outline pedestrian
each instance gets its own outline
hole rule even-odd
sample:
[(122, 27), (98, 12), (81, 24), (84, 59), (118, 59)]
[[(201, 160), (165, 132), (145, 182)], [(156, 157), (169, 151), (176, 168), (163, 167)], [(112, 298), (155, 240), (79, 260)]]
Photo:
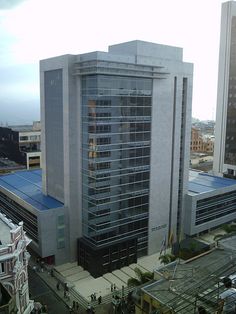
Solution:
[(116, 284), (114, 282), (113, 288), (115, 292), (116, 289)]
[(86, 311), (87, 313), (91, 313), (91, 305), (89, 304), (88, 303)]
[(93, 301), (96, 301), (96, 293), (94, 293), (93, 296)]
[(47, 309), (47, 305), (45, 303), (42, 307), (41, 312), (44, 313), (48, 313)]
[(74, 313), (74, 309), (70, 306), (69, 307), (69, 313)]
[(41, 260), (40, 264), (41, 268), (41, 272), (45, 271), (44, 270), (44, 264), (45, 264), (43, 260)]
[(113, 284), (111, 284), (111, 292), (113, 292)]
[(219, 304), (220, 310), (219, 308), (219, 313), (221, 313), (234, 314), (236, 311), (236, 289), (232, 287), (232, 281), (229, 277), (225, 277), (223, 280), (224, 285), (226, 289), (224, 292), (219, 295), (219, 299), (220, 299)]
[(75, 310), (76, 308), (76, 303), (77, 302), (73, 301), (72, 309)]
[(90, 295), (91, 301), (92, 303), (94, 296), (93, 294), (92, 294)]
[(60, 289), (60, 283), (61, 282), (57, 281), (56, 287), (59, 292)]
[(122, 285), (122, 295), (124, 298), (124, 289), (125, 289), (124, 285)]
[(100, 295), (98, 298), (98, 304), (101, 304), (102, 300), (102, 297)]
[(79, 309), (79, 304), (80, 303), (76, 302), (76, 311), (80, 310)]

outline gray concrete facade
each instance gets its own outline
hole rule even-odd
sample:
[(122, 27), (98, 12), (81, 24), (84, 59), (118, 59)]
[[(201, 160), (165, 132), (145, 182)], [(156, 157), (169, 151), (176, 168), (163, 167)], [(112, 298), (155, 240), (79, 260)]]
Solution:
[[(84, 113), (88, 106), (84, 102), (85, 93), (82, 87), (86, 79), (97, 78), (98, 91), (100, 84), (108, 84), (110, 82), (100, 83), (108, 78), (119, 84), (119, 79), (128, 84), (129, 79), (137, 84), (148, 84), (151, 79), (151, 96), (147, 96), (148, 88), (144, 97), (134, 89), (131, 94), (123, 88), (123, 92), (119, 94), (120, 100), (128, 102), (135, 92), (137, 100), (151, 97), (150, 130), (150, 140), (143, 140), (143, 146), (138, 146), (138, 132), (136, 132), (136, 147), (145, 147), (149, 141), (150, 151), (150, 160), (148, 165), (142, 165), (141, 171), (148, 168), (150, 173), (148, 190), (144, 192), (144, 186), (140, 195), (148, 195), (148, 208), (146, 213), (138, 213), (131, 219), (138, 222), (145, 214), (147, 225), (143, 237), (147, 243), (147, 254), (152, 254), (160, 250), (164, 237), (168, 241), (171, 234), (175, 240), (180, 233), (184, 220), (183, 209), (183, 196), (187, 189), (191, 117), (193, 64), (183, 62), (181, 48), (167, 46), (139, 41), (133, 41), (126, 43), (110, 46), (108, 52), (95, 52), (78, 55), (68, 55), (42, 60), (40, 64), (42, 147), (43, 188), (45, 193), (52, 196), (65, 204), (65, 212), (68, 223), (70, 250), (69, 260), (75, 260), (77, 255), (76, 246), (77, 239), (85, 235), (92, 238), (96, 233), (89, 231), (91, 227), (91, 210), (86, 207), (84, 194), (92, 185), (86, 181), (91, 172), (86, 164), (88, 157), (86, 148), (88, 144)], [(131, 141), (130, 129), (132, 122), (130, 110), (128, 115), (130, 120), (118, 120), (118, 114), (117, 93), (118, 87), (114, 84), (114, 90), (103, 88), (102, 93), (114, 94), (116, 98), (111, 98), (111, 109), (102, 108), (96, 111), (100, 115), (106, 115), (119, 122), (110, 123), (110, 146), (109, 158), (99, 160), (100, 164), (111, 162), (110, 171), (97, 172), (92, 170), (96, 176), (109, 173), (110, 183), (106, 187), (111, 192), (103, 192), (104, 197), (110, 197), (109, 214), (104, 219), (104, 214), (97, 216), (95, 227), (109, 223), (109, 231), (117, 236), (111, 236), (110, 244), (123, 235), (118, 233), (118, 227), (128, 234), (124, 224), (128, 217), (132, 215), (131, 209), (119, 211), (117, 196), (121, 193), (121, 199), (128, 192), (138, 196), (138, 191), (131, 191), (128, 180), (123, 174), (117, 175), (119, 169), (128, 169), (128, 163), (124, 151), (132, 148), (127, 146), (118, 152), (119, 147), (115, 148), (117, 144), (122, 145)], [(59, 72), (62, 79), (60, 92), (53, 94), (52, 99), (55, 95), (59, 101), (51, 104), (55, 107), (49, 110), (51, 93), (53, 93), (53, 84), (57, 84), (57, 76)], [(110, 99), (98, 93), (95, 99)], [(136, 122), (147, 119), (135, 116)], [(101, 184), (97, 180), (96, 189), (101, 189)], [(45, 98), (47, 87), (49, 91), (49, 99)], [(116, 221), (122, 223), (118, 226), (114, 225)], [(142, 241), (141, 235), (135, 236)], [(128, 200), (122, 202), (128, 206)], [(98, 205), (103, 211), (104, 205)], [(102, 152), (105, 147), (98, 147)], [(131, 105), (126, 105), (128, 111)], [(96, 138), (102, 137), (96, 133)], [(100, 228), (97, 234), (102, 234)], [(99, 240), (94, 244), (99, 246)], [(100, 125), (97, 119), (97, 128)], [(127, 175), (132, 176), (130, 171)], [(54, 78), (49, 76), (55, 74)], [(122, 143), (121, 137), (125, 139)], [(92, 99), (91, 94), (88, 99)]]
[[(1, 176), (2, 181), (0, 183), (0, 212), (4, 214), (15, 223), (20, 223), (22, 220), (24, 224), (24, 229), (31, 240), (30, 247), (36, 254), (42, 258), (46, 258), (45, 261), (49, 262), (49, 259), (57, 264), (61, 264), (67, 262), (70, 249), (69, 244), (69, 233), (67, 215), (66, 216), (67, 210), (61, 203), (54, 206), (54, 200), (41, 194), (40, 186), (32, 182), (21, 181), (22, 177), (19, 178), (19, 174), (28, 172), (27, 171)], [(9, 189), (7, 185), (4, 185), (5, 180), (11, 180), (11, 185)], [(22, 189), (20, 193), (16, 189), (22, 184)], [(40, 203), (41, 199), (47, 199), (45, 203)], [(23, 199), (23, 193), (30, 193)], [(33, 189), (35, 189), (35, 193), (31, 193)], [(47, 207), (41, 205), (47, 204)], [(33, 203), (29, 201), (33, 199)]]
[(230, 222), (236, 219), (236, 214), (235, 210), (236, 202), (236, 185), (235, 181), (231, 179), (218, 177), (199, 172), (191, 171), (190, 172), (189, 190), (186, 194), (184, 203), (185, 205), (184, 234), (188, 236), (192, 236), (207, 232), (222, 225)]
[[(198, 225), (196, 223), (196, 216), (198, 208), (197, 203), (199, 201), (206, 201), (206, 209), (207, 207), (207, 199), (213, 197), (221, 196), (224, 197), (224, 194), (235, 191), (236, 186), (232, 186), (234, 187), (229, 187), (199, 195), (192, 195), (186, 194), (185, 199), (185, 213), (184, 230), (184, 234), (188, 236), (198, 235), (200, 233), (209, 231), (224, 224), (231, 222), (236, 219), (236, 212), (228, 214), (226, 212), (225, 215), (221, 217), (217, 218), (212, 217), (212, 219), (204, 223), (204, 222)], [(225, 197), (225, 201), (227, 201), (227, 197)]]
[(236, 79), (235, 74), (236, 60), (234, 55), (235, 45), (236, 5), (235, 1), (229, 1), (222, 4), (221, 23), (220, 48), (219, 55), (218, 85), (215, 135), (214, 159), (213, 166), (214, 175), (221, 175), (224, 173), (235, 176), (236, 172), (236, 160), (234, 152), (235, 148), (235, 140), (234, 135), (236, 136), (235, 132), (233, 131), (235, 122), (235, 104), (236, 100), (235, 87), (235, 81)]

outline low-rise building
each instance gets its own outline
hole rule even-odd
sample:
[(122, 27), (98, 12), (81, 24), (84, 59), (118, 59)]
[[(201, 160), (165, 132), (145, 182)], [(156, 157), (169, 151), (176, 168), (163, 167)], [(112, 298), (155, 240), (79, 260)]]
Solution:
[(25, 165), (27, 169), (37, 168), (41, 168), (41, 150), (40, 146), (41, 140), (41, 133), (40, 122), (36, 121), (31, 125), (16, 126), (6, 127), (0, 127), (0, 142), (1, 152), (0, 157), (7, 158), (21, 164)]
[(190, 236), (196, 235), (200, 233), (204, 233), (210, 230), (218, 227), (224, 224), (236, 220), (236, 180), (214, 176), (203, 172), (193, 171), (189, 171), (189, 179), (188, 194), (185, 195), (185, 212), (184, 231), (185, 235)]
[(37, 170), (21, 171), (0, 176), (0, 206), (3, 213), (15, 223), (24, 222), (24, 229), (28, 237), (32, 240), (30, 244), (31, 249), (48, 263), (54, 263), (59, 264), (65, 262), (68, 257), (67, 251), (68, 247), (67, 229), (68, 227), (64, 211), (65, 209), (63, 204), (55, 199), (42, 193), (42, 174), (40, 169)]
[(207, 252), (187, 261), (175, 261), (154, 271), (154, 275), (155, 281), (145, 286), (139, 290), (139, 297), (135, 296), (135, 313), (138, 314), (193, 314), (198, 312), (198, 307), (202, 306), (208, 313), (216, 313), (218, 306), (219, 294), (224, 290), (224, 286), (222, 282), (223, 277), (230, 276), (236, 272), (235, 264), (236, 260), (236, 253), (230, 250), (215, 248)]
[[(5, 288), (13, 299), (15, 303), (15, 311), (10, 313), (20, 313), (24, 314), (31, 313), (34, 307), (33, 301), (29, 299), (28, 276), (28, 272), (27, 268), (30, 255), (27, 251), (27, 247), (30, 241), (25, 234), (23, 227), (23, 223), (21, 222), (17, 225), (13, 224), (4, 214), (0, 213), (0, 281)], [(7, 300), (7, 304), (10, 302)], [(1, 206), (0, 209), (1, 212)]]
[(19, 170), (24, 170), (26, 167), (23, 165), (18, 164), (14, 161), (10, 160), (7, 158), (1, 158), (0, 156), (0, 175), (3, 174)]
[(214, 143), (215, 139), (214, 135), (210, 134), (202, 134), (201, 130), (197, 128), (193, 127), (192, 126), (191, 133), (191, 140), (190, 147), (191, 153), (204, 153), (212, 155), (214, 151)]

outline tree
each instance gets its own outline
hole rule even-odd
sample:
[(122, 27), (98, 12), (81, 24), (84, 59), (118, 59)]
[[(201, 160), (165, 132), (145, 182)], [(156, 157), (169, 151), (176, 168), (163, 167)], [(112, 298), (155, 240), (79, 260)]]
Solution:
[(222, 226), (222, 229), (227, 233), (231, 233), (236, 231), (236, 225), (232, 224), (226, 224)]
[(159, 259), (161, 263), (165, 265), (176, 260), (176, 256), (175, 256), (172, 254), (165, 254), (160, 256), (159, 255)]
[(142, 272), (137, 266), (134, 270), (135, 273), (137, 278), (131, 277), (133, 278), (129, 278), (127, 282), (128, 286), (138, 286), (143, 284), (153, 279), (154, 275), (152, 272)]

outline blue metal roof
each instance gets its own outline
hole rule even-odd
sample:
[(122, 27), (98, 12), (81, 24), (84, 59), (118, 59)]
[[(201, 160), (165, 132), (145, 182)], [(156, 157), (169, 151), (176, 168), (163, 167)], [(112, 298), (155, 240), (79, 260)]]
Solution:
[(235, 185), (235, 189), (236, 187), (236, 180), (231, 179), (227, 178), (214, 176), (207, 173), (199, 172), (190, 170), (189, 173), (188, 191), (191, 193), (197, 194), (204, 193), (231, 186)]
[(15, 195), (32, 206), (39, 210), (47, 210), (53, 208), (63, 207), (63, 203), (60, 202), (53, 198), (42, 193), (42, 170), (29, 170), (25, 171), (20, 171), (6, 175), (0, 176), (0, 187)]

